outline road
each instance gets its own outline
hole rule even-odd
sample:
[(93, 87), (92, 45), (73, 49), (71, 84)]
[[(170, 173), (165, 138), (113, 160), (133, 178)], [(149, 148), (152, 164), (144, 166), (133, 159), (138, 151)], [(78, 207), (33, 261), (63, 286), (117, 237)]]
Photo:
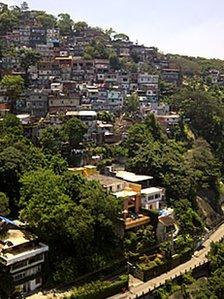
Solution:
[(203, 244), (203, 248), (200, 250), (195, 252), (191, 259), (183, 264), (182, 264), (171, 270), (159, 276), (152, 279), (145, 283), (142, 282), (142, 283), (132, 287), (130, 287), (130, 291), (124, 294), (119, 294), (111, 297), (108, 299), (133, 299), (137, 297), (137, 296), (141, 296), (143, 293), (147, 294), (149, 290), (153, 290), (155, 287), (165, 283), (166, 280), (172, 279), (176, 276), (178, 276), (182, 273), (183, 273), (187, 272), (196, 267), (200, 264), (207, 262), (207, 260), (206, 255), (209, 253), (210, 249), (210, 245), (212, 242), (216, 242), (221, 241), (221, 240), (224, 236), (224, 224), (223, 224), (215, 231), (211, 235)]
[[(220, 241), (224, 236), (224, 222), (217, 230), (213, 232), (209, 238), (203, 243), (203, 247), (200, 251), (196, 251), (190, 260), (185, 263), (180, 265), (173, 269), (159, 276), (152, 279), (145, 283), (141, 282), (137, 280), (131, 284), (129, 291), (123, 294), (118, 294), (107, 299), (134, 299), (138, 296), (142, 295), (144, 293), (148, 293), (148, 291), (153, 289), (161, 284), (164, 284), (166, 280), (172, 279), (176, 276), (178, 276), (182, 273), (188, 272), (189, 271), (200, 264), (207, 261), (206, 255), (210, 252), (210, 246), (211, 242), (216, 242)], [(46, 295), (40, 293), (27, 297), (29, 299), (43, 299), (64, 298), (65, 295), (69, 295), (69, 292), (65, 293), (61, 293), (54, 294), (53, 292)]]

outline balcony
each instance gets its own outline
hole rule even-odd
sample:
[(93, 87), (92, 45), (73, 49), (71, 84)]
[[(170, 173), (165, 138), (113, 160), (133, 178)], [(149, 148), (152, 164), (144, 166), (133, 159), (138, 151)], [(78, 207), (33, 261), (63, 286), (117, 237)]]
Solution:
[(134, 219), (129, 217), (127, 219), (126, 217), (125, 224), (125, 228), (126, 230), (134, 228), (139, 226), (148, 224), (150, 221), (150, 217), (140, 214), (139, 213), (138, 218)]

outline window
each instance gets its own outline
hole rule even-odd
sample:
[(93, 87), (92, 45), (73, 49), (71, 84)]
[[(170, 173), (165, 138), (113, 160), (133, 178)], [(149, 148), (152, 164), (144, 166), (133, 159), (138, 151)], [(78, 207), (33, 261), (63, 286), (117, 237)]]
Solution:
[(44, 259), (44, 255), (42, 254), (38, 254), (40, 255), (37, 255), (29, 259), (29, 264), (31, 264)]
[(25, 267), (26, 265), (27, 267), (27, 260), (23, 261), (17, 263), (13, 265), (12, 266), (12, 270), (14, 270)]
[(148, 199), (149, 201), (154, 199), (154, 196), (148, 196)]
[(13, 276), (14, 281), (17, 281), (22, 279), (26, 276), (25, 272), (24, 272), (17, 274)]
[(117, 190), (121, 190), (121, 185), (119, 185), (121, 184), (117, 185)]
[(42, 283), (42, 281), (41, 277), (37, 277), (36, 280), (36, 285), (38, 285)]
[(156, 199), (160, 198), (160, 194), (155, 194), (155, 199)]

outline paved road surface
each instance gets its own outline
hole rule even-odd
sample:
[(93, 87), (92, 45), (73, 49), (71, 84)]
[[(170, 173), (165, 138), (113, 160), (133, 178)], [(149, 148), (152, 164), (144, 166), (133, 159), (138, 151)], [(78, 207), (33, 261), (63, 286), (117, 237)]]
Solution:
[(149, 289), (154, 289), (154, 287), (159, 285), (160, 283), (164, 284), (166, 280), (174, 278), (177, 274), (177, 276), (186, 271), (190, 271), (193, 268), (199, 265), (199, 264), (207, 261), (206, 256), (209, 252), (210, 250), (210, 246), (211, 242), (217, 242), (221, 240), (224, 236), (224, 223), (203, 243), (203, 247), (200, 251), (196, 251), (190, 260), (185, 263), (180, 265), (166, 273), (152, 279), (147, 282), (130, 288), (130, 291), (124, 294), (119, 294), (109, 298), (112, 299), (134, 299), (138, 294), (138, 296), (142, 295), (142, 292), (147, 293)]

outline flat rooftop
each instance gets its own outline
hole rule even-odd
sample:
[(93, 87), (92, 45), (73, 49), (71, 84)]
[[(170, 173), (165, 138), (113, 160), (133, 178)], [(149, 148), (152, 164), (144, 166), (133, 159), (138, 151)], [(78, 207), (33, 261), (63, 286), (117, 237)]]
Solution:
[(94, 111), (89, 111), (85, 110), (87, 111), (68, 111), (66, 112), (66, 116), (95, 116), (93, 117), (97, 116), (97, 113)]
[(161, 192), (163, 190), (160, 188), (155, 187), (151, 187), (149, 188), (143, 189), (141, 190), (141, 194), (153, 194)]
[(113, 184), (119, 185), (117, 184), (122, 184), (125, 182), (121, 180), (120, 179), (108, 176), (103, 175), (96, 173), (91, 175), (90, 175), (85, 178), (90, 181), (93, 180), (99, 181), (102, 186), (107, 187), (115, 185)]
[(137, 175), (134, 173), (126, 171), (117, 171), (116, 173), (116, 177), (119, 178), (120, 178), (126, 181), (135, 183), (144, 181), (153, 179), (153, 177), (152, 176), (142, 175)]
[(8, 230), (4, 235), (0, 235), (0, 254), (3, 249), (6, 249), (16, 247), (16, 246), (31, 242), (32, 241), (38, 238), (28, 233), (24, 233), (22, 230), (16, 229), (8, 229)]
[(113, 193), (117, 198), (125, 198), (135, 196), (138, 194), (137, 192), (129, 190), (124, 190), (122, 191), (121, 191)]

